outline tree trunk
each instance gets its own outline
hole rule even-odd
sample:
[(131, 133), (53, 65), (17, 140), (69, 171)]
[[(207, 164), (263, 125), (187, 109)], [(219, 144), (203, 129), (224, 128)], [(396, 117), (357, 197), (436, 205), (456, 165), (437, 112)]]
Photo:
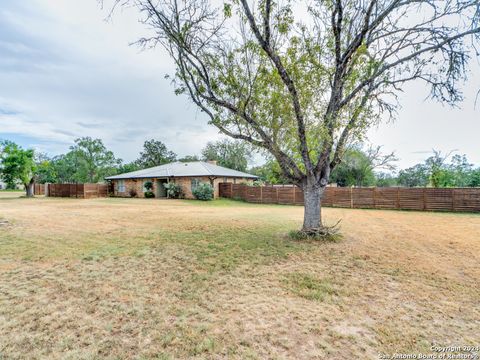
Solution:
[(34, 183), (32, 182), (26, 184), (24, 184), (27, 198), (28, 197), (33, 197), (34, 195)]
[(325, 187), (323, 187), (319, 184), (312, 184), (308, 183), (303, 187), (304, 199), (304, 220), (302, 230), (305, 231), (310, 231), (322, 228), (321, 209), (321, 200), (323, 196)]

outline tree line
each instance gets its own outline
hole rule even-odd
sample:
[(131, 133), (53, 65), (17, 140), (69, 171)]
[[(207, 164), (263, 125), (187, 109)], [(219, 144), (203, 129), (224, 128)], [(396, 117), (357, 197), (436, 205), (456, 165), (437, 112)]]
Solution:
[[(176, 161), (182, 162), (215, 160), (218, 165), (244, 172), (249, 172), (259, 177), (258, 184), (291, 184), (290, 180), (284, 177), (279, 164), (275, 159), (270, 158), (261, 166), (249, 167), (254, 149), (242, 142), (226, 139), (207, 143), (199, 155), (188, 155), (180, 157), (162, 142), (154, 139), (145, 141), (137, 159), (130, 162), (125, 162), (115, 156), (113, 151), (107, 149), (102, 140), (89, 137), (83, 137), (75, 140), (67, 153), (51, 157), (43, 153), (36, 152), (32, 149), (25, 149), (11, 141), (7, 140), (0, 142), (0, 178), (7, 184), (7, 188), (15, 188), (19, 183), (24, 186), (28, 195), (33, 195), (33, 183), (91, 183), (102, 182), (105, 177), (152, 167)], [(384, 154), (381, 147), (365, 147), (357, 145), (347, 148), (339, 164), (330, 175), (330, 182), (342, 187), (361, 186), (389, 187), (393, 186), (412, 187), (480, 187), (480, 167), (476, 168), (470, 163), (465, 155), (448, 153), (444, 155), (439, 151), (433, 149), (433, 154), (423, 162), (398, 171), (395, 164), (398, 159), (394, 153)]]
[[(468, 161), (466, 155), (450, 154), (443, 155), (440, 151), (433, 150), (433, 155), (427, 158), (422, 162), (408, 168), (398, 170), (394, 162), (398, 160), (394, 154), (382, 154), (380, 147), (364, 149), (360, 146), (352, 146), (346, 150), (339, 165), (334, 169), (330, 177), (330, 183), (334, 183), (341, 187), (369, 187), (373, 186), (382, 187), (433, 187), (437, 188), (450, 187), (480, 187), (480, 167), (475, 168), (473, 164)], [(262, 181), (271, 184), (290, 184), (289, 180), (283, 177), (280, 167), (274, 160), (268, 160), (264, 165), (252, 168), (251, 172), (260, 177)]]
[(250, 150), (246, 144), (226, 139), (207, 143), (200, 155), (189, 155), (181, 157), (169, 149), (163, 142), (153, 139), (145, 141), (142, 150), (137, 159), (131, 162), (125, 162), (121, 159), (116, 157), (113, 152), (106, 147), (102, 140), (89, 137), (82, 137), (75, 140), (73, 144), (65, 154), (50, 156), (44, 153), (36, 152), (32, 149), (25, 149), (13, 142), (8, 140), (0, 141), (0, 178), (7, 184), (7, 188), (14, 189), (20, 184), (24, 186), (28, 196), (33, 196), (33, 183), (93, 183), (102, 182), (105, 177), (161, 165), (175, 161), (186, 162), (204, 160), (215, 160), (219, 165), (242, 171), (247, 171)]

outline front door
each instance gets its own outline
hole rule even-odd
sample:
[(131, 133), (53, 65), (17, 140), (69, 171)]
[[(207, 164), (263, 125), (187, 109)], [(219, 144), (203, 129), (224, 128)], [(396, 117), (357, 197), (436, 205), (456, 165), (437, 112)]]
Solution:
[(157, 191), (156, 192), (156, 197), (159, 198), (165, 198), (167, 195), (166, 190), (164, 186), (168, 181), (167, 179), (157, 179), (156, 187)]

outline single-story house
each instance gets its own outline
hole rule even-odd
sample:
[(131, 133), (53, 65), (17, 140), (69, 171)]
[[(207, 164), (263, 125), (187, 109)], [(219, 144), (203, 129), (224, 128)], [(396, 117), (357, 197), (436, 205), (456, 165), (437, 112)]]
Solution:
[(133, 191), (139, 198), (144, 196), (146, 182), (152, 182), (154, 195), (159, 198), (166, 197), (166, 191), (163, 184), (171, 182), (175, 182), (182, 187), (185, 198), (190, 199), (194, 198), (192, 190), (201, 183), (207, 183), (211, 184), (214, 190), (214, 197), (217, 198), (219, 193), (219, 188), (218, 184), (222, 182), (241, 183), (249, 183), (258, 178), (257, 176), (216, 165), (216, 162), (212, 161), (205, 162), (201, 161), (193, 162), (175, 162), (154, 167), (118, 175), (107, 177), (105, 179), (113, 183), (113, 188), (114, 196), (125, 197), (130, 197)]

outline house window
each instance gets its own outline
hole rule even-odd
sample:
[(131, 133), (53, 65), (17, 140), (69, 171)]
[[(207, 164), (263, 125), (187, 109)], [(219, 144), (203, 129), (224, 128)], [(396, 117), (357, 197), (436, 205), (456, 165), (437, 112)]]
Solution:
[(191, 190), (193, 191), (199, 186), (201, 182), (200, 179), (193, 178), (192, 180), (191, 178)]
[(118, 185), (117, 190), (119, 192), (125, 192), (125, 180), (118, 180), (118, 184), (116, 185)]

